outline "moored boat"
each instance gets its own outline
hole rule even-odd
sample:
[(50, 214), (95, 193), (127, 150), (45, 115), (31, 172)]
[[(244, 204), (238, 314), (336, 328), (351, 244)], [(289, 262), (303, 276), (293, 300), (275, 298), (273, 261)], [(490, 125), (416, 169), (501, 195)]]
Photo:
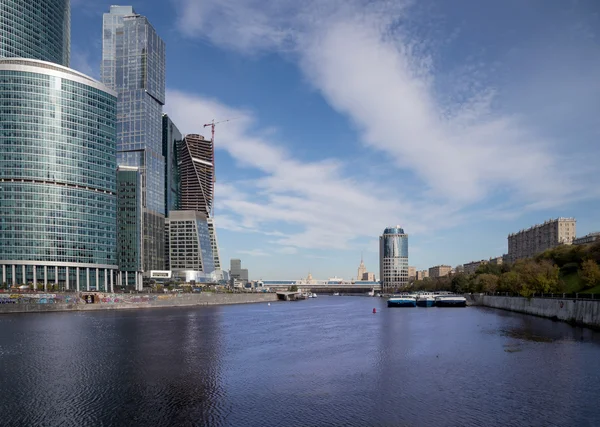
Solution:
[(387, 303), (388, 307), (415, 307), (416, 305), (416, 298), (412, 296), (393, 296), (387, 300)]
[(432, 307), (435, 305), (436, 299), (435, 301), (435, 296), (431, 295), (419, 295), (416, 300), (416, 305), (420, 307)]
[(458, 295), (448, 295), (444, 296), (439, 296), (435, 298), (435, 307), (466, 307), (466, 298)]

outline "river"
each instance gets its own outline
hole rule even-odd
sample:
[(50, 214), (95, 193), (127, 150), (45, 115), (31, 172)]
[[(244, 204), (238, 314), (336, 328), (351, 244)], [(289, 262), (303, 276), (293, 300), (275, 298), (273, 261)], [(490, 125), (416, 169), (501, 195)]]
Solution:
[(0, 315), (0, 426), (436, 426), (600, 426), (600, 333), (545, 319), (487, 308), (387, 308), (382, 298), (322, 296), (304, 301), (193, 308), (167, 308), (146, 310)]

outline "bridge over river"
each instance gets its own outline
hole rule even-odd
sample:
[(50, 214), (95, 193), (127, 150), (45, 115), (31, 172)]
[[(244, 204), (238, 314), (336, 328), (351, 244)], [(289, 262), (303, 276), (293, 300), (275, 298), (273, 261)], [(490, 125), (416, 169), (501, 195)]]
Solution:
[(311, 283), (304, 283), (292, 281), (262, 281), (264, 288), (267, 288), (278, 291), (282, 290), (286, 290), (291, 286), (296, 285), (300, 291), (305, 291), (319, 294), (320, 293), (333, 293), (337, 292), (345, 294), (359, 294), (368, 293), (372, 291), (377, 292), (381, 292), (381, 284), (378, 282), (366, 282), (344, 283), (321, 282)]

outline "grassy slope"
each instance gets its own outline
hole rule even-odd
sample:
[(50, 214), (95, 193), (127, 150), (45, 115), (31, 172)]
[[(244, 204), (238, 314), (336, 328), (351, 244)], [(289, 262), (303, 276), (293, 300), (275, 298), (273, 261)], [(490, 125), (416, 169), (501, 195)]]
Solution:
[(569, 273), (571, 274), (561, 275), (561, 279), (565, 282), (565, 293), (572, 293), (581, 292), (584, 287), (578, 274), (579, 273)]

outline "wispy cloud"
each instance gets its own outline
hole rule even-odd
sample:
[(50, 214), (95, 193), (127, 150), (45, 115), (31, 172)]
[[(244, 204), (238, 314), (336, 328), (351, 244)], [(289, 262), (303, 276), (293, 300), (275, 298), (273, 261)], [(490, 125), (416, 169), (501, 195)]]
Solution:
[(252, 250), (237, 250), (236, 253), (247, 255), (255, 257), (264, 257), (272, 255), (260, 249), (254, 249)]
[[(415, 37), (404, 23), (410, 21), (409, 2), (360, 0), (321, 2), (316, 1), (296, 2), (289, 0), (274, 2), (224, 0), (177, 0), (182, 31), (189, 37), (206, 37), (216, 44), (248, 54), (268, 50), (290, 53), (312, 84), (336, 110), (346, 115), (360, 131), (365, 145), (388, 155), (397, 169), (412, 171), (425, 187), (424, 195), (451, 203), (457, 209), (499, 197), (506, 203), (519, 209), (525, 206), (544, 208), (590, 196), (585, 179), (598, 172), (589, 169), (587, 175), (583, 171), (590, 160), (557, 149), (558, 142), (543, 135), (521, 115), (500, 110), (496, 105), (498, 95), (496, 87), (481, 84), (475, 71), (465, 72), (456, 84), (463, 88), (460, 99), (442, 98), (436, 89), (436, 65), (428, 51), (427, 41)], [(317, 175), (320, 180), (339, 174), (339, 165), (332, 161), (309, 166), (326, 172)], [(278, 185), (266, 177), (262, 184), (273, 189)], [(292, 200), (282, 201), (280, 195), (277, 201), (296, 207)]]
[[(413, 232), (423, 232), (446, 226), (459, 217), (450, 207), (441, 203), (425, 203), (416, 198), (410, 198), (398, 190), (391, 199), (388, 190), (375, 183), (355, 178), (344, 173), (344, 164), (342, 160), (324, 159), (314, 162), (302, 162), (281, 147), (286, 145), (257, 129), (251, 113), (223, 105), (217, 101), (172, 90), (168, 90), (166, 110), (184, 133), (198, 132), (198, 117), (239, 117), (239, 119), (219, 128), (216, 145), (218, 150), (226, 150), (242, 167), (253, 168), (260, 173), (256, 179), (239, 182), (223, 182), (217, 170), (216, 224), (220, 227), (235, 231), (264, 234), (272, 237), (269, 242), (276, 245), (284, 253), (292, 253), (298, 248), (321, 248), (352, 249), (356, 238), (376, 236), (385, 225), (400, 222)], [(284, 225), (298, 231), (283, 233), (279, 231)]]

